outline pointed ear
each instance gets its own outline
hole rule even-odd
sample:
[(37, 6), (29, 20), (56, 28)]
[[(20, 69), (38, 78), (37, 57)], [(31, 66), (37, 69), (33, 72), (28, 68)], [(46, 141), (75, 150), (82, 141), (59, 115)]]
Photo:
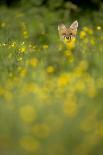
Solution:
[(64, 36), (65, 33), (66, 35), (67, 30), (66, 26), (64, 24), (60, 24), (59, 26), (58, 24), (58, 28), (60, 39), (62, 40)]
[(67, 29), (65, 25), (63, 24), (59, 25), (58, 26), (58, 30), (61, 31), (66, 31)]
[(70, 28), (73, 29), (77, 29), (78, 27), (78, 23), (79, 22), (75, 21), (71, 24)]

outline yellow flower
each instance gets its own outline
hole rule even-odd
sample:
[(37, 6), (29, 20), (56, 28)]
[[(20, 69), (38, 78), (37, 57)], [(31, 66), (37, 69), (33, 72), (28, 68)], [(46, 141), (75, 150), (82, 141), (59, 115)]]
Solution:
[(44, 44), (46, 45), (43, 45), (43, 48), (46, 49), (48, 48), (48, 45)]
[(67, 58), (68, 57), (72, 55), (71, 49), (70, 51), (69, 49), (65, 51), (64, 54)]
[(64, 54), (66, 57), (68, 61), (69, 62), (73, 62), (74, 58), (74, 57), (71, 50), (69, 50), (69, 49), (65, 51)]
[(66, 39), (64, 41), (68, 49), (73, 49), (75, 46), (76, 39), (74, 38), (69, 41)]
[(68, 62), (72, 63), (74, 61), (74, 57), (72, 53), (71, 56), (68, 57)]
[(101, 26), (97, 26), (97, 30), (101, 30)]
[(20, 114), (21, 119), (25, 122), (28, 123), (29, 123), (35, 120), (36, 118), (36, 112), (33, 106), (29, 105), (25, 105), (21, 107), (19, 112)]
[(20, 143), (24, 150), (25, 149), (27, 151), (33, 152), (38, 150), (40, 144), (39, 143), (39, 142), (32, 137), (28, 136), (24, 136), (26, 137), (22, 137), (20, 141)]
[(86, 76), (86, 81), (87, 89), (87, 93), (89, 97), (95, 97), (96, 95), (96, 91), (97, 93), (96, 88), (96, 82), (93, 77), (92, 78), (89, 74), (87, 78)]
[(99, 123), (98, 127), (97, 132), (100, 137), (103, 137), (103, 123), (101, 123), (103, 122)]
[(12, 101), (13, 96), (12, 93), (13, 92), (7, 91), (6, 90), (4, 96), (7, 101)]
[(4, 44), (3, 42), (2, 46), (6, 46), (5, 42)]
[(36, 67), (38, 63), (38, 59), (37, 58), (34, 58), (30, 59), (29, 63), (32, 67)]
[(58, 80), (58, 86), (61, 87), (65, 87), (69, 82), (71, 78), (70, 75), (66, 74), (62, 75), (61, 75)]
[(97, 78), (96, 84), (98, 88), (103, 88), (103, 78), (99, 78), (98, 80)]
[(88, 44), (89, 40), (88, 38), (85, 38), (84, 41), (85, 44)]
[(30, 83), (28, 84), (27, 84), (25, 88), (26, 92), (32, 93), (36, 91), (35, 90), (36, 85), (34, 83)]
[(22, 61), (22, 57), (20, 57), (16, 59), (18, 60), (16, 61)]
[(90, 39), (92, 40), (90, 41), (92, 45), (95, 45), (95, 43), (94, 39)]
[(88, 86), (88, 92), (87, 92), (89, 97), (95, 97), (96, 93), (96, 91), (95, 84), (91, 83), (93, 84), (89, 83), (91, 84)]
[(5, 21), (4, 23), (3, 21), (1, 24), (1, 27), (5, 27), (6, 25)]
[(88, 112), (85, 116), (83, 120), (80, 124), (80, 129), (84, 131), (85, 132), (89, 132), (94, 130), (92, 129), (96, 129), (97, 124), (98, 126), (98, 121), (96, 119), (98, 111), (97, 109), (93, 109), (92, 107), (92, 111)]
[(84, 84), (83, 80), (78, 81), (75, 85), (75, 88), (77, 92), (81, 92), (84, 91), (85, 87), (85, 82)]
[(93, 30), (90, 28), (85, 26), (83, 29), (85, 32), (91, 35), (93, 34)]
[(11, 47), (15, 47), (16, 46), (16, 42), (13, 42), (11, 45)]
[(28, 73), (27, 72), (26, 68), (22, 68), (20, 72), (20, 76), (22, 77), (26, 77), (24, 76)]
[(65, 100), (67, 101), (64, 103), (64, 113), (67, 115), (65, 116), (73, 117), (77, 114), (78, 106), (76, 102), (76, 100), (74, 96), (70, 97), (67, 97), (69, 98)]
[(76, 66), (76, 68), (74, 69), (74, 73), (75, 75), (80, 77), (88, 68), (88, 62), (84, 60), (80, 61), (80, 62), (78, 66)]
[(26, 49), (24, 46), (22, 47), (18, 50), (22, 53), (23, 53), (27, 50)]
[(47, 71), (49, 73), (53, 73), (55, 70), (53, 66), (48, 66)]
[(50, 130), (48, 126), (49, 125), (47, 125), (43, 123), (41, 124), (37, 124), (33, 126), (32, 131), (35, 135), (41, 138), (46, 138), (49, 134)]
[(88, 68), (88, 62), (84, 60), (82, 60), (79, 65), (79, 66), (81, 69), (82, 70), (87, 70)]
[(5, 89), (6, 88), (0, 87), (0, 96), (3, 96), (6, 100), (6, 101), (10, 102), (9, 101), (11, 102), (13, 97), (12, 92)]
[(25, 30), (24, 32), (23, 30), (23, 34), (24, 38), (28, 38), (28, 36), (29, 36), (27, 31)]
[(86, 37), (86, 32), (85, 31), (81, 31), (80, 34), (80, 38), (83, 39)]

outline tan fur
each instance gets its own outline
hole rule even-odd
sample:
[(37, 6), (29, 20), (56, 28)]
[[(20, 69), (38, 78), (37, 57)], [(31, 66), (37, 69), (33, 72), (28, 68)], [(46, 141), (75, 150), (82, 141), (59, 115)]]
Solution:
[(78, 26), (78, 22), (77, 21), (73, 22), (69, 28), (68, 28), (63, 24), (59, 25), (58, 28), (60, 38), (62, 39), (66, 37), (68, 40), (73, 39), (71, 38), (76, 37), (77, 30)]

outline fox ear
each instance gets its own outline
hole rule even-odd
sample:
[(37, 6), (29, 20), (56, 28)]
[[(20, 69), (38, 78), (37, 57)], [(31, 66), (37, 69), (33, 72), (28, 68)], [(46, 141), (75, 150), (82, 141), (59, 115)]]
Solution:
[(67, 30), (66, 26), (63, 24), (59, 25), (58, 26), (58, 31), (66, 32)]
[(67, 33), (67, 29), (65, 25), (63, 24), (59, 25), (58, 24), (58, 28), (60, 39), (63, 39), (65, 33), (66, 34)]
[(78, 23), (79, 22), (75, 21), (71, 24), (70, 28), (72, 29), (76, 29), (76, 31), (78, 27)]

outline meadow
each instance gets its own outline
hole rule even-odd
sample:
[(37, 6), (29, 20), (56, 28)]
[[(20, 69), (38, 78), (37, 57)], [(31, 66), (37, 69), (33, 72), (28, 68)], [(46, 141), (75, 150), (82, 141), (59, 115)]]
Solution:
[[(0, 155), (58, 155), (103, 155), (103, 73), (103, 12), (103, 5), (101, 5), (100, 11), (78, 11), (73, 8), (69, 11), (67, 10), (69, 9), (54, 11), (44, 7), (38, 9), (33, 7), (8, 8), (4, 6), (0, 6)], [(68, 25), (72, 23), (74, 20), (78, 20), (79, 26), (76, 40), (66, 44), (60, 41), (57, 28), (59, 23), (63, 22)]]

